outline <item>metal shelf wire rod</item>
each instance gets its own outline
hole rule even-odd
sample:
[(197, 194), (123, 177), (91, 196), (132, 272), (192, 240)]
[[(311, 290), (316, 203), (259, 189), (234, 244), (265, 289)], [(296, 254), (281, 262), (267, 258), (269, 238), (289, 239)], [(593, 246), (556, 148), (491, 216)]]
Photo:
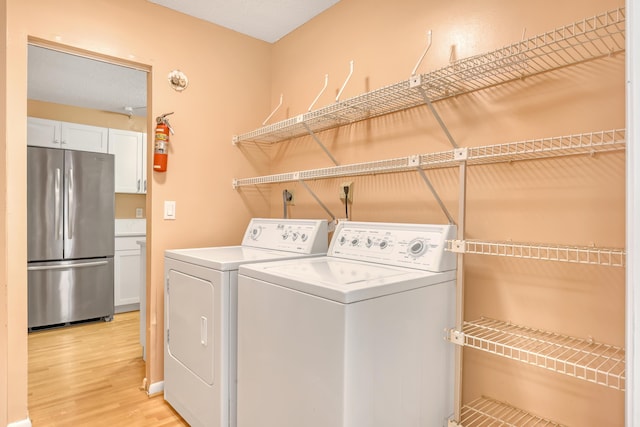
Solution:
[(566, 427), (561, 424), (532, 414), (503, 402), (484, 396), (463, 406), (461, 416), (461, 421), (459, 425), (463, 427)]
[(624, 267), (626, 255), (624, 249), (569, 246), (529, 243), (499, 242), (472, 240), (459, 241), (450, 239), (447, 243), (447, 250), (464, 253), (528, 259), (542, 260), (584, 264)]
[(619, 390), (625, 390), (625, 352), (623, 348), (574, 337), (512, 324), (508, 322), (485, 318), (474, 321), (467, 321), (463, 323), (464, 345), (493, 354), (532, 365)]

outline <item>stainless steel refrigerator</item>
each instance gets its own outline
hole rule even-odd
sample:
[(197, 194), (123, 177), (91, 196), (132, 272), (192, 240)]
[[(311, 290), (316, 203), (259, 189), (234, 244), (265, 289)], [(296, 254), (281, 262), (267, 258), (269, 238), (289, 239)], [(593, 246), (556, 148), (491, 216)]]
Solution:
[(109, 154), (34, 147), (28, 147), (28, 184), (28, 329), (97, 318), (112, 320), (114, 312), (114, 156)]

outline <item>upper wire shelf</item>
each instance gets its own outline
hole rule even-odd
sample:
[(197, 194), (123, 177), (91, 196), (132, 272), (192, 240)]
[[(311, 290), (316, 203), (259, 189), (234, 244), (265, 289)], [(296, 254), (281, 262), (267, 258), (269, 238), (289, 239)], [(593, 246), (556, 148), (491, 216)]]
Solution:
[(464, 345), (504, 357), (533, 365), (580, 379), (619, 390), (625, 391), (625, 352), (623, 348), (588, 340), (512, 324), (508, 322), (485, 318), (474, 321), (465, 321), (463, 325)]
[(625, 129), (619, 129), (611, 130), (578, 134), (573, 135), (529, 140), (500, 144), (458, 149), (433, 153), (414, 155), (405, 157), (338, 166), (233, 180), (233, 188), (251, 185), (259, 185), (339, 177), (400, 172), (418, 169), (428, 169), (450, 167), (458, 165), (460, 161), (466, 160), (468, 164), (482, 164), (563, 156), (583, 154), (591, 154), (625, 149)]
[(234, 144), (246, 141), (266, 143), (274, 143), (324, 130), (414, 107), (424, 103), (424, 93), (432, 102), (501, 84), (511, 81), (624, 51), (625, 47), (625, 8), (618, 8), (603, 13), (512, 44), (487, 53), (456, 61), (449, 65), (376, 90), (334, 103), (328, 106), (312, 111), (233, 137)]
[(563, 425), (550, 420), (532, 414), (503, 402), (484, 396), (463, 406), (461, 414), (461, 418), (460, 427), (520, 427), (524, 426), (531, 427), (567, 427)]
[(611, 248), (604, 248), (581, 246), (569, 246), (550, 244), (541, 244), (485, 241), (469, 239), (467, 240), (448, 240), (446, 250), (459, 253), (487, 255), (518, 258), (565, 262), (572, 263), (624, 267), (625, 263), (625, 249)]

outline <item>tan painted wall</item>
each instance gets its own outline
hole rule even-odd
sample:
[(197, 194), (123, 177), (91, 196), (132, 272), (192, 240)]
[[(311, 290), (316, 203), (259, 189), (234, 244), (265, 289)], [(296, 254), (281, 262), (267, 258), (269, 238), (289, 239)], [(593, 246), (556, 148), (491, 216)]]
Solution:
[[(27, 115), (33, 117), (77, 123), (138, 132), (147, 132), (147, 121), (145, 117), (137, 116), (128, 117), (127, 115), (76, 107), (33, 100), (28, 100), (27, 107)], [(136, 208), (143, 208), (143, 217), (146, 210), (146, 196), (141, 194), (126, 194), (116, 193), (115, 198), (115, 217), (118, 219), (131, 218), (135, 218)], [(147, 149), (152, 149), (148, 145)]]
[[(274, 45), (271, 105), (275, 107), (282, 92), (285, 100), (273, 122), (305, 112), (321, 88), (325, 73), (329, 74), (329, 87), (315, 107), (331, 104), (349, 69), (349, 60), (355, 60), (355, 72), (342, 97), (346, 98), (407, 79), (425, 45), (427, 29), (433, 30), (433, 44), (419, 71), (424, 72), (447, 65), (452, 51), (458, 59), (485, 52), (520, 40), (525, 27), (528, 37), (624, 5), (620, 0), (512, 2), (503, 0), (438, 2), (418, 0), (387, 1), (345, 0)], [(618, 247), (625, 247), (624, 208), (625, 154), (619, 153), (471, 167), (468, 175), (467, 238)], [(475, 146), (625, 127), (624, 54), (435, 103), (438, 110), (459, 146)], [(485, 316), (579, 337), (587, 337), (624, 347), (624, 269), (467, 256), (465, 319), (472, 320)], [(467, 350), (465, 354), (463, 398), (465, 402), (486, 394), (567, 424), (583, 426), (624, 425), (624, 393), (532, 367)], [(317, 134), (341, 164), (345, 164), (447, 150), (452, 148), (426, 106)], [(416, 172), (400, 174), (317, 181), (308, 184), (339, 218), (345, 214), (338, 198), (338, 186), (345, 181), (354, 181), (353, 220), (413, 222), (442, 222), (447, 221)], [(271, 173), (333, 166), (309, 136), (275, 146)], [(281, 189), (293, 190), (296, 200), (292, 216), (325, 216), (323, 211), (299, 184), (272, 185), (272, 216), (281, 214)], [(446, 169), (426, 172), (451, 213), (458, 217), (458, 169)]]
[[(9, 391), (8, 386), (9, 367), (8, 362), (9, 353), (5, 349), (9, 340), (9, 328), (14, 327), (9, 322), (9, 310), (8, 287), (9, 280), (7, 266), (9, 262), (7, 251), (7, 211), (7, 173), (0, 173), (0, 325), (0, 423), (6, 423), (6, 416), (1, 415), (7, 413)], [(7, 71), (8, 59), (7, 50), (3, 49), (0, 54), (0, 79), (3, 83), (0, 87), (0, 129), (6, 130), (7, 92)], [(2, 171), (6, 162), (7, 132), (3, 131), (0, 135), (0, 163)], [(6, 6), (6, 0), (0, 0), (0, 24), (4, 29), (7, 23)], [(7, 33), (3, 30), (0, 34), (0, 45), (5, 46), (7, 42)]]
[[(2, 316), (10, 322), (6, 333), (0, 334), (3, 366), (10, 366), (9, 372), (2, 369), (4, 404), (8, 410), (0, 412), (0, 425), (27, 418), (27, 361), (26, 274), (26, 179), (27, 43), (30, 37), (140, 64), (150, 69), (150, 118), (174, 110), (171, 122), (176, 132), (172, 139), (168, 173), (162, 174), (150, 173), (147, 214), (150, 267), (148, 278), (150, 328), (149, 333), (147, 375), (151, 383), (162, 380), (163, 253), (166, 248), (237, 243), (250, 217), (269, 214), (266, 204), (249, 208), (231, 187), (233, 176), (257, 174), (256, 168), (231, 143), (231, 138), (238, 128), (250, 127), (268, 114), (270, 45), (152, 4), (144, 0), (58, 0), (8, 0), (6, 56), (11, 59), (6, 78), (6, 104), (11, 106), (2, 117), (6, 120), (7, 146), (6, 177), (0, 178), (0, 185), (7, 190), (7, 208), (0, 214), (6, 220), (5, 241), (2, 251), (9, 259), (0, 266), (0, 272), (7, 283), (7, 294)], [(167, 73), (177, 68), (185, 72), (190, 80), (190, 87), (183, 93), (172, 91), (167, 82)], [(169, 222), (162, 221), (162, 200), (175, 200), (177, 204), (177, 220)]]
[[(6, 278), (6, 306), (8, 327), (0, 336), (7, 349), (0, 357), (12, 370), (0, 370), (0, 380), (7, 376), (5, 396), (7, 415), (0, 423), (26, 417), (26, 304), (24, 263), (26, 255), (25, 197), (26, 37), (32, 36), (152, 66), (152, 116), (175, 110), (171, 122), (176, 130), (167, 175), (153, 174), (148, 202), (150, 262), (150, 348), (162, 350), (162, 250), (171, 247), (235, 243), (250, 216), (278, 215), (282, 186), (231, 191), (231, 178), (331, 165), (309, 138), (278, 145), (272, 151), (248, 145), (239, 150), (230, 145), (230, 136), (257, 128), (284, 93), (285, 104), (273, 121), (305, 112), (329, 72), (331, 85), (316, 107), (330, 104), (348, 71), (349, 60), (355, 60), (355, 73), (342, 98), (407, 79), (424, 46), (426, 30), (433, 29), (433, 45), (419, 71), (424, 72), (447, 64), (454, 46), (455, 57), (462, 58), (519, 40), (524, 28), (530, 36), (624, 4), (621, 0), (511, 2), (504, 0), (442, 2), (413, 0), (344, 0), (272, 47), (150, 4), (145, 1), (8, 0), (6, 57), (11, 58), (11, 68), (7, 68), (6, 111), (7, 170), (0, 187), (7, 189), (4, 230), (6, 246), (0, 249), (0, 280)], [(467, 237), (624, 247), (624, 154), (602, 155), (477, 167), (469, 171)], [(461, 147), (624, 127), (624, 55), (618, 56), (436, 103), (437, 108)], [(624, 345), (624, 272), (614, 269), (468, 256), (466, 267), (466, 319), (483, 315), (619, 345)], [(571, 425), (622, 425), (623, 393), (471, 352), (465, 352), (464, 401), (485, 393)], [(420, 108), (323, 133), (319, 135), (342, 164), (449, 149), (448, 143), (427, 110)], [(354, 179), (353, 220), (441, 222), (445, 220), (417, 175), (397, 174)], [(427, 172), (451, 212), (457, 214), (457, 171), (446, 170)], [(299, 185), (287, 185), (297, 194), (293, 217), (325, 217), (324, 213)], [(342, 210), (336, 195), (339, 181), (324, 180), (309, 184), (338, 216)], [(190, 77), (190, 89), (178, 95), (166, 86), (166, 74), (177, 67)], [(161, 220), (162, 200), (176, 200), (178, 219), (170, 223)], [(150, 382), (162, 379), (162, 353), (158, 350), (149, 361)], [(158, 38), (157, 22), (164, 23)]]

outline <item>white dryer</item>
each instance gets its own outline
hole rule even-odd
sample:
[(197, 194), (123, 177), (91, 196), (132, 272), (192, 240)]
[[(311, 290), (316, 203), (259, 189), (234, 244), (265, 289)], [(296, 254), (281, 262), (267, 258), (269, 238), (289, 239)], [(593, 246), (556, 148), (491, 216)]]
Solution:
[(246, 231), (241, 246), (235, 246), (166, 250), (165, 255), (165, 339), (164, 362), (164, 398), (192, 427), (235, 427), (236, 367), (237, 275), (239, 265), (262, 261), (309, 257), (326, 254), (328, 238), (326, 220), (252, 219)]
[(344, 222), (337, 226), (326, 257), (245, 265), (239, 267), (238, 290), (238, 427), (432, 427), (445, 425), (453, 410), (454, 355), (452, 344), (445, 340), (445, 330), (455, 325), (455, 255), (444, 250), (446, 240), (455, 238), (455, 225), (439, 225)]

